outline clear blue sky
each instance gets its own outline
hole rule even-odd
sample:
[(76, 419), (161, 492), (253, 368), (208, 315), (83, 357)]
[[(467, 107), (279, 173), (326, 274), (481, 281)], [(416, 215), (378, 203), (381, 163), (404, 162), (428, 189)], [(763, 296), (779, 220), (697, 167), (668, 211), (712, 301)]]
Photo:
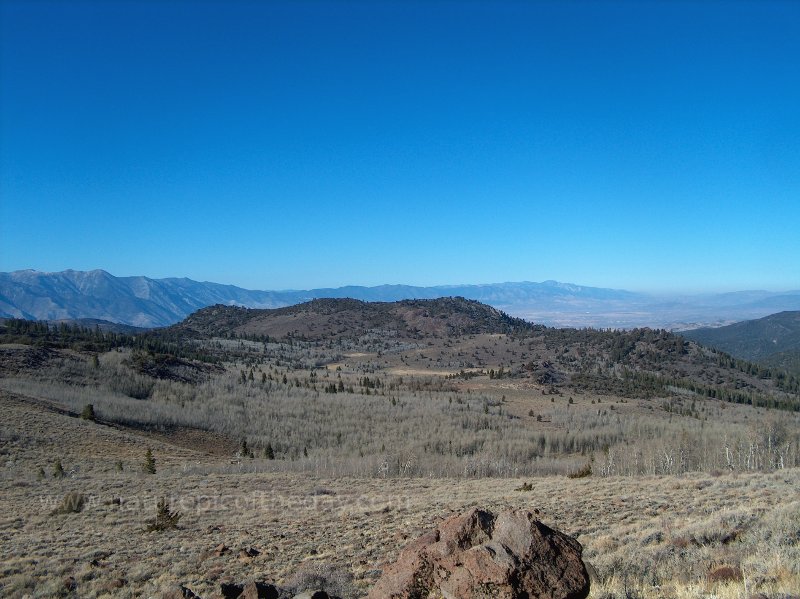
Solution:
[(800, 289), (800, 2), (260, 2), (2, 0), (0, 95), (0, 270), (105, 269), (116, 275), (179, 276), (269, 289), (388, 283), (441, 284), (553, 279), (582, 284), (654, 291)]

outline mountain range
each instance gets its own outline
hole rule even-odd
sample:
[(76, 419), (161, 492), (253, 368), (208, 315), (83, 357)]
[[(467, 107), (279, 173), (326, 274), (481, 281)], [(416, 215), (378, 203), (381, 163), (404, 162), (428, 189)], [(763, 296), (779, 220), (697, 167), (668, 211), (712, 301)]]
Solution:
[(800, 291), (780, 293), (757, 291), (674, 297), (659, 296), (620, 290), (583, 286), (553, 281), (433, 286), (384, 285), (369, 287), (357, 286), (285, 291), (253, 290), (210, 282), (199, 282), (186, 278), (154, 279), (142, 276), (116, 277), (103, 270), (48, 272), (23, 270), (0, 274), (0, 316), (40, 320), (97, 319), (139, 327), (163, 327), (179, 322), (198, 309), (217, 304), (257, 308), (280, 308), (322, 298), (351, 298), (366, 301), (394, 301), (458, 296), (483, 302), (514, 316), (553, 326), (628, 328), (646, 326), (677, 330), (729, 324), (736, 321), (757, 318), (779, 311), (800, 309)]

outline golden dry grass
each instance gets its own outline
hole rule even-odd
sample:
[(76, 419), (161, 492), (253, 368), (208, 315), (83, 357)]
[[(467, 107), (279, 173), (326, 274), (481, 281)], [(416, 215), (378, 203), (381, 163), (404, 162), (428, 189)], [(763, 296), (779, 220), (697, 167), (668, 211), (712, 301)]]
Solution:
[[(405, 543), (442, 518), (474, 506), (538, 508), (541, 520), (579, 538), (598, 577), (591, 596), (694, 597), (745, 598), (754, 593), (797, 593), (800, 588), (800, 470), (735, 475), (693, 474), (679, 477), (490, 479), (317, 478), (310, 475), (255, 472), (269, 468), (269, 462), (252, 459), (233, 465), (230, 460), (127, 431), (77, 419), (5, 393), (0, 398), (2, 412), (0, 492), (0, 595), (50, 597), (64, 593), (66, 579), (75, 578), (75, 596), (150, 597), (174, 583), (183, 583), (202, 595), (217, 589), (220, 581), (254, 578), (285, 582), (300, 568), (322, 563), (352, 571), (358, 593), (367, 589), (384, 563), (394, 558)], [(145, 533), (159, 497), (168, 497), (172, 509), (183, 513), (177, 531)], [(53, 516), (52, 512), (69, 492), (83, 493), (88, 501), (81, 512)], [(743, 581), (710, 583), (708, 574), (722, 565), (740, 569)], [(157, 461), (157, 474), (144, 475), (139, 468), (149, 445)], [(61, 459), (68, 477), (54, 480), (50, 473), (55, 459)], [(254, 558), (239, 556), (248, 547), (261, 552)], [(532, 491), (516, 491), (523, 481), (532, 483)], [(212, 550), (222, 543), (230, 549), (220, 556)]]

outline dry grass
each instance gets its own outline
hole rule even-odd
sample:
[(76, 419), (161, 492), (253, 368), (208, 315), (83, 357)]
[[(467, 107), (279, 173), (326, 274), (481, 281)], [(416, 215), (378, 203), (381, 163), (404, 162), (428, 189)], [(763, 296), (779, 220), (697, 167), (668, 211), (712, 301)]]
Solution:
[[(288, 584), (319, 573), (352, 586), (354, 595), (367, 589), (384, 563), (394, 558), (405, 543), (440, 519), (474, 506), (537, 508), (543, 521), (578, 537), (597, 575), (592, 597), (696, 598), (741, 599), (759, 591), (771, 596), (800, 590), (800, 469), (787, 469), (770, 473), (644, 477), (548, 477), (528, 479), (326, 478), (312, 475), (254, 472), (261, 459), (231, 465), (229, 460), (60, 413), (4, 394), (0, 395), (3, 422), (0, 431), (0, 539), (0, 595), (50, 597), (64, 593), (66, 579), (74, 578), (77, 597), (150, 597), (177, 581), (204, 595), (218, 588), (218, 582), (256, 577)], [(162, 496), (182, 515), (179, 529), (155, 533), (144, 532)], [(82, 493), (87, 500), (79, 513), (50, 515), (68, 493)], [(61, 458), (67, 477), (37, 479), (39, 466), (50, 472), (54, 458)], [(138, 469), (149, 445), (159, 466), (155, 475), (143, 475)], [(742, 580), (713, 574), (724, 568), (739, 569)], [(254, 558), (241, 553), (248, 548), (259, 551)]]

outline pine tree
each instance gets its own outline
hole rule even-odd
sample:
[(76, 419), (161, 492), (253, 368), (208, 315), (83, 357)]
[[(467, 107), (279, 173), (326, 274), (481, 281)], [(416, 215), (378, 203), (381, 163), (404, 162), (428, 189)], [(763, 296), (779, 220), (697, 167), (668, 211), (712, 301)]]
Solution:
[(177, 521), (181, 518), (181, 514), (177, 512), (170, 512), (170, 507), (165, 498), (159, 500), (157, 507), (157, 512), (156, 517), (148, 523), (147, 531), (163, 531), (177, 528)]
[(247, 457), (252, 458), (254, 457), (253, 453), (249, 448), (247, 444), (246, 439), (243, 438), (240, 446), (239, 455), (241, 457)]
[(154, 457), (150, 448), (148, 447), (144, 461), (142, 465), (142, 472), (149, 474), (156, 474), (156, 465)]

